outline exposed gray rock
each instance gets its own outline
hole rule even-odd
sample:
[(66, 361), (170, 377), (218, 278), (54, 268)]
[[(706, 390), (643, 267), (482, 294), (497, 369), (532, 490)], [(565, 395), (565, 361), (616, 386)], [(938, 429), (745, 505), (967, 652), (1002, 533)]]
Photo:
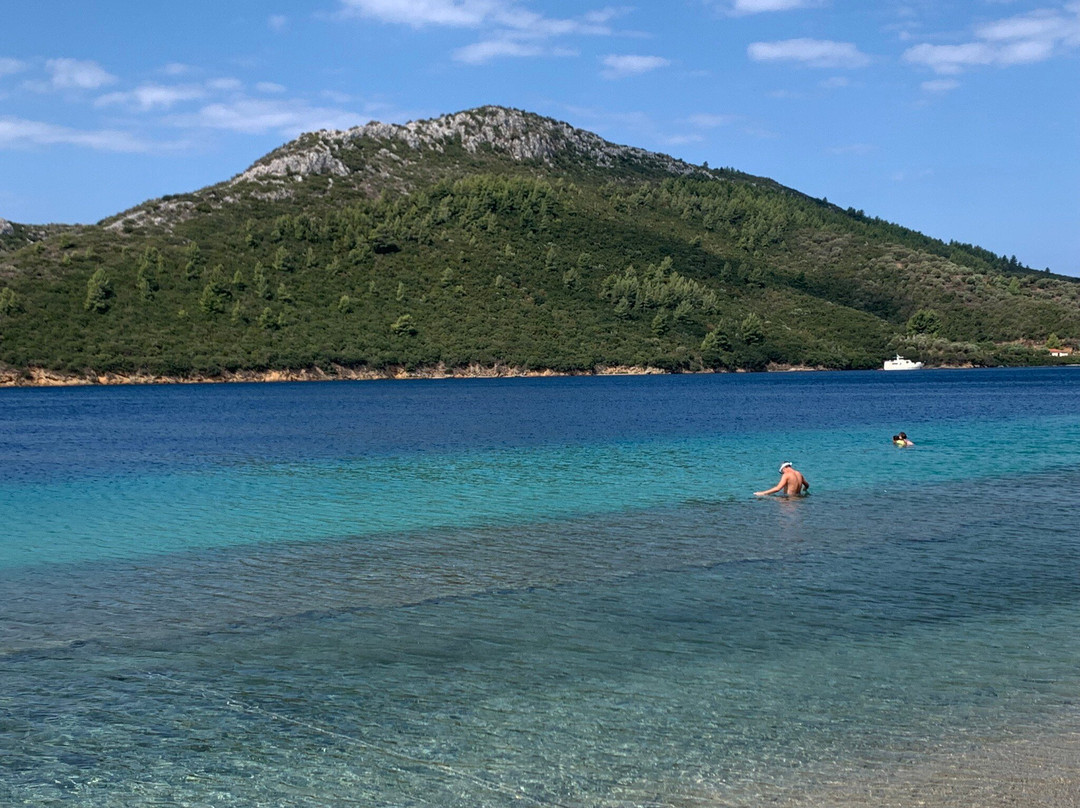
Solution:
[(170, 228), (177, 222), (189, 219), (196, 213), (194, 203), (188, 200), (154, 200), (127, 211), (105, 226), (105, 230), (122, 231), (126, 227), (134, 227), (150, 225), (155, 225)]
[(278, 186), (264, 192), (256, 192), (252, 193), (253, 197), (261, 200), (274, 202), (281, 201), (293, 197), (293, 192), (289, 189)]
[(0, 218), (0, 236), (5, 235), (10, 235), (14, 233), (14, 228), (11, 222), (5, 219)]
[(504, 153), (518, 160), (534, 160), (549, 164), (558, 153), (569, 152), (592, 159), (598, 166), (609, 167), (620, 161), (628, 160), (656, 165), (677, 174), (693, 173), (697, 167), (664, 155), (637, 148), (613, 144), (590, 132), (574, 128), (567, 123), (507, 108), (488, 106), (427, 120), (398, 125), (374, 122), (342, 132), (326, 133), (345, 142), (368, 138), (385, 140), (396, 139), (417, 150), (425, 146), (441, 152), (445, 145), (458, 140), (467, 152), (475, 153), (485, 146)]
[(313, 147), (295, 151), (277, 152), (265, 162), (257, 163), (241, 174), (231, 180), (231, 184), (268, 177), (292, 176), (303, 177), (310, 175), (328, 175), (347, 176), (349, 172), (348, 168), (332, 154), (325, 142), (320, 142)]

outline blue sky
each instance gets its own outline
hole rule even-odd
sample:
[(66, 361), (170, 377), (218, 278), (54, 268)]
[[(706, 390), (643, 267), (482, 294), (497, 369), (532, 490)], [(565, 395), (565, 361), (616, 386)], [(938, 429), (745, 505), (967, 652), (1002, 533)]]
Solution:
[(973, 243), (1041, 269), (1080, 276), (1080, 1), (1022, 0), (672, 0), (636, 3), (544, 0), (312, 0), (306, 3), (234, 0), (167, 2), (38, 0), (6, 5), (0, 32), (0, 217), (23, 223), (94, 222), (152, 197), (189, 191), (229, 178), (272, 149), (308, 130), (357, 126), (372, 120), (402, 123), (488, 104), (511, 106), (563, 120), (613, 141), (770, 177), (803, 192), (943, 238)]

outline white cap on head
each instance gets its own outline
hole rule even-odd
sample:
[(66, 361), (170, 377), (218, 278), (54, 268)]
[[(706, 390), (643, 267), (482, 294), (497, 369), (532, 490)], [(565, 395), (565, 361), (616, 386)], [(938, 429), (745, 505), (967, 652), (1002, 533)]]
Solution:
[(779, 468), (779, 472), (783, 474), (784, 469), (793, 465), (791, 462), (783, 462)]

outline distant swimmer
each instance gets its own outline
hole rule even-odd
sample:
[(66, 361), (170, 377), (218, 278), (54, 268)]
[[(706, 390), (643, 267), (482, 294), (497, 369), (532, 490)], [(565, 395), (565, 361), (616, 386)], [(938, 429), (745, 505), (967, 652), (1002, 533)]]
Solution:
[(893, 436), (893, 441), (896, 446), (904, 448), (914, 446), (914, 443), (908, 439), (906, 433), (901, 431), (896, 435)]
[(785, 496), (792, 497), (802, 496), (808, 493), (810, 485), (802, 473), (795, 469), (791, 462), (783, 462), (778, 470), (782, 479), (773, 487), (764, 491), (755, 492), (755, 496), (765, 496), (780, 492)]

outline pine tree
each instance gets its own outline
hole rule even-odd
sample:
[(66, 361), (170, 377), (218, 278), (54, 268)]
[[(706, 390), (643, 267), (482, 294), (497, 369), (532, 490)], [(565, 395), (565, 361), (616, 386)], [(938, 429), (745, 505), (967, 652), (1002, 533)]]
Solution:
[(98, 268), (91, 276), (87, 284), (87, 293), (84, 303), (85, 310), (97, 313), (104, 313), (109, 310), (113, 293), (110, 279), (104, 268)]

